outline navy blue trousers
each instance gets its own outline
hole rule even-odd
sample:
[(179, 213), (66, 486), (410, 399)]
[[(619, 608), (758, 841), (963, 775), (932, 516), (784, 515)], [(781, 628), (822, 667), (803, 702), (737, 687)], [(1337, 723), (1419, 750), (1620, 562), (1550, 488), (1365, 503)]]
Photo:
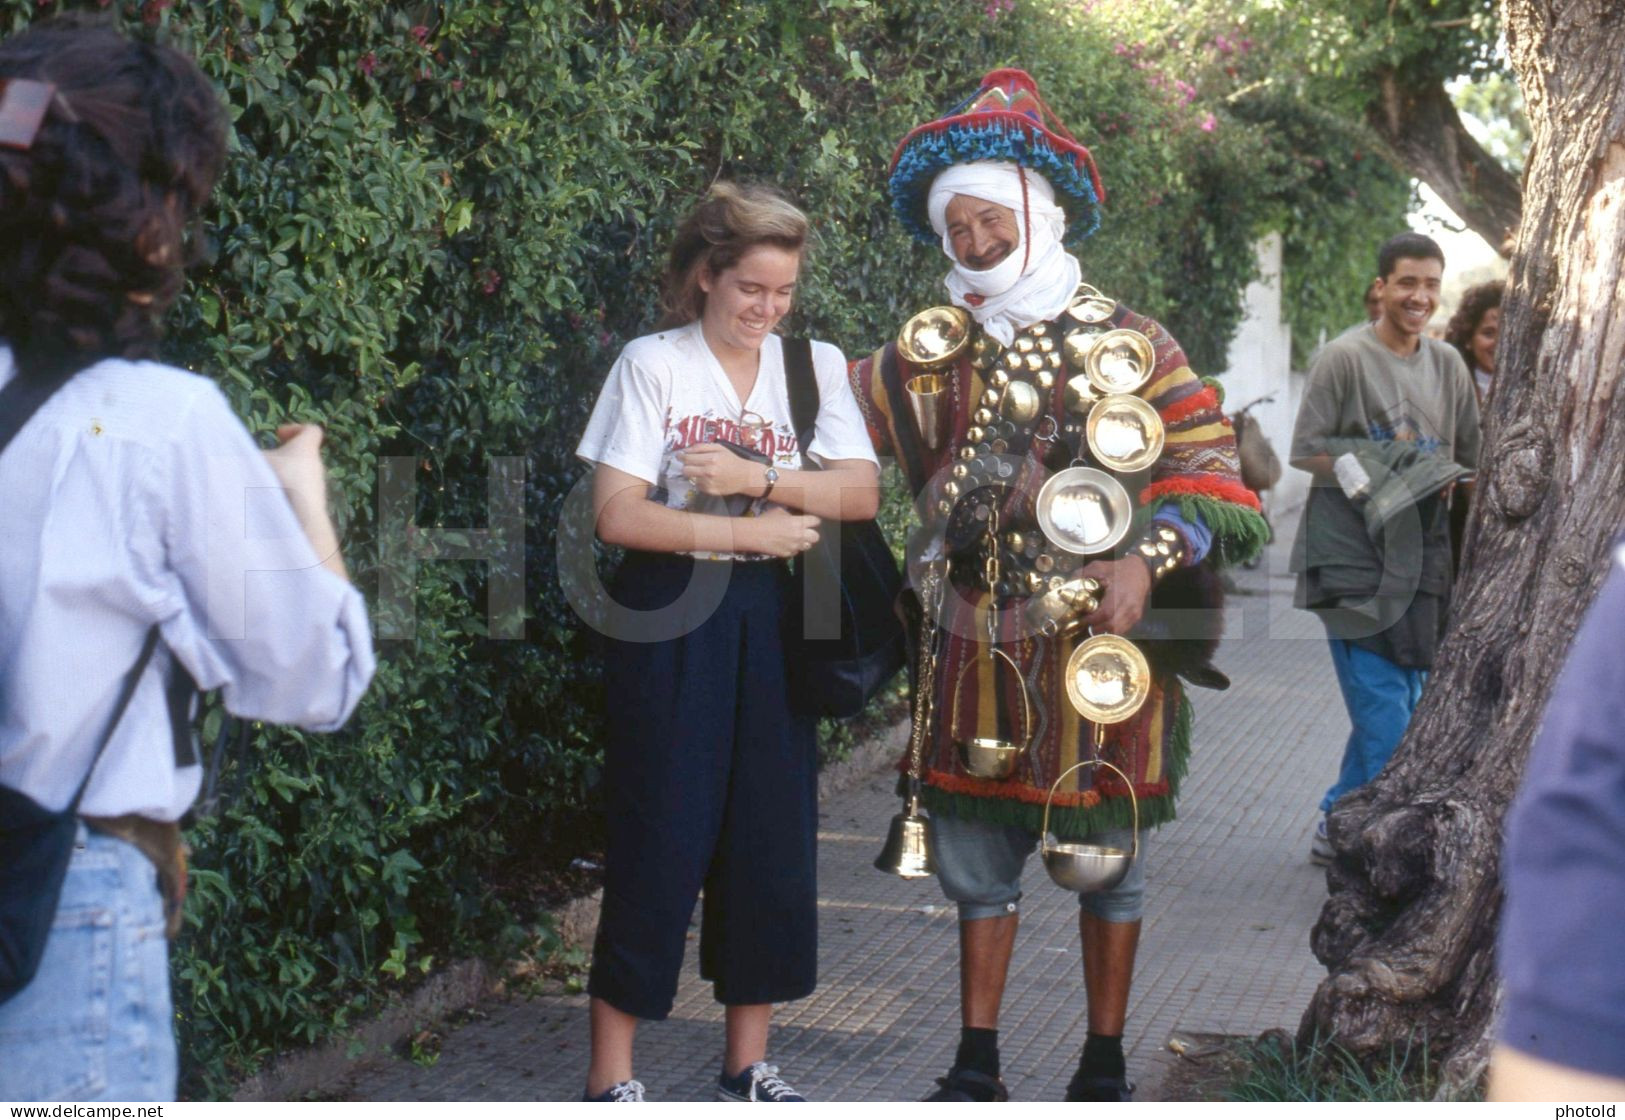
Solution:
[(789, 573), (780, 562), (725, 563), (633, 552), (617, 575), (612, 595), (624, 607), (650, 611), (676, 602), (697, 572), (699, 584), (726, 588), (719, 596), (689, 593), (696, 604), (681, 636), (649, 643), (611, 638), (606, 654), (607, 725), (605, 785), (608, 817), (605, 887), (588, 991), (625, 1013), (664, 1020), (672, 1007), (693, 908), (703, 888), (700, 969), (723, 1005), (784, 1002), (810, 994), (816, 983), (816, 721), (789, 710), (782, 630)]

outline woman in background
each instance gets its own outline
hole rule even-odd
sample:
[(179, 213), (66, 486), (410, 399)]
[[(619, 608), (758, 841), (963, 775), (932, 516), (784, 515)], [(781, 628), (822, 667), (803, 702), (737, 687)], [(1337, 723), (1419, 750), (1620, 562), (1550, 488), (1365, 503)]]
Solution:
[[(1496, 356), (1501, 304), (1506, 283), (1498, 280), (1475, 286), (1466, 291), (1456, 311), (1449, 320), (1444, 337), (1462, 356), (1472, 377), (1481, 413), (1487, 400), (1496, 370)], [(1452, 497), (1450, 511), (1453, 573), (1458, 570), (1471, 504), (1471, 488), (1457, 487)]]

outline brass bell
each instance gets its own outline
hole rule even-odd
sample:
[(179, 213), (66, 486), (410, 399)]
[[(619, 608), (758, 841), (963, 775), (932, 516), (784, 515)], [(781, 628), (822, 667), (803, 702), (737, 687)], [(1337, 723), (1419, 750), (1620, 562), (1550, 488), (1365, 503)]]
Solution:
[(1053, 388), (1055, 380), (1055, 374), (1049, 369), (1039, 370), (1034, 379), (1035, 383), (1040, 390), (1047, 392)]
[(946, 515), (951, 514), (953, 507), (953, 503), (947, 499), (943, 499), (938, 502), (937, 507), (939, 514)]
[(984, 407), (977, 409), (972, 418), (975, 423), (984, 427), (994, 421), (994, 413), (989, 409)]
[(960, 459), (966, 461), (972, 460), (977, 456), (974, 447), (966, 446), (960, 449), (959, 455)]
[(1035, 373), (1042, 369), (1045, 365), (1044, 356), (1036, 352), (1026, 354), (1025, 359), (1027, 370)]
[(995, 388), (1003, 388), (1009, 381), (1009, 375), (1007, 371), (1001, 368), (992, 370), (987, 382)]
[(957, 498), (961, 492), (961, 488), (957, 482), (950, 480), (943, 485), (943, 494), (950, 499)]
[(985, 433), (983, 428), (979, 426), (971, 426), (966, 433), (966, 439), (968, 443), (975, 444), (982, 442)]
[(1011, 531), (1006, 538), (1006, 543), (1011, 551), (1018, 554), (1023, 551), (1025, 544), (1025, 539), (1022, 533), (1018, 531)]
[(1000, 400), (1001, 394), (1000, 390), (996, 388), (989, 388), (984, 393), (982, 399), (982, 403), (987, 406), (992, 407), (997, 406)]
[(951, 470), (951, 477), (957, 480), (962, 480), (967, 477), (970, 472), (967, 464), (963, 462), (954, 464)]
[(1003, 360), (1004, 365), (1012, 371), (1019, 370), (1022, 366), (1023, 360), (1023, 356), (1017, 349), (1011, 349), (1005, 353)]
[(907, 879), (925, 878), (934, 875), (936, 870), (932, 856), (932, 821), (922, 813), (917, 797), (910, 797), (903, 810), (892, 818), (884, 846), (874, 865), (877, 869)]
[(1036, 337), (1044, 337), (1048, 332), (1048, 324), (1040, 322), (1034, 325), (1029, 328), (1029, 333)]
[(1015, 340), (1015, 349), (1020, 353), (1024, 355), (1032, 351), (1035, 347), (1035, 343), (1034, 338), (1024, 335)]
[(1054, 339), (1046, 335), (1038, 337), (1037, 344), (1037, 348), (1042, 352), (1047, 354), (1055, 350), (1055, 343)]

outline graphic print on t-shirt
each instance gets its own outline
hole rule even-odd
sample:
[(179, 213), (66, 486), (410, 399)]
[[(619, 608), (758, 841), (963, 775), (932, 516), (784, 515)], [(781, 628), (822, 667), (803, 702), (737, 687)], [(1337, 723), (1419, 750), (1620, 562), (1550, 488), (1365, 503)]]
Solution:
[(720, 416), (713, 410), (676, 417), (669, 408), (665, 425), (665, 452), (663, 457), (666, 473), (660, 484), (650, 489), (649, 498), (679, 510), (740, 516), (747, 511), (758, 516), (766, 504), (761, 499), (738, 495), (726, 498), (705, 495), (682, 473), (684, 463), (677, 454), (693, 446), (725, 440), (756, 451), (772, 459), (777, 466), (795, 469), (801, 465), (798, 442), (788, 425), (775, 425), (764, 419), (758, 424), (742, 424), (732, 417)]
[(1373, 414), (1367, 422), (1369, 437), (1374, 440), (1414, 443), (1422, 451), (1435, 454), (1444, 444), (1439, 434), (1442, 428), (1437, 419), (1427, 416), (1415, 401), (1402, 400), (1396, 405)]

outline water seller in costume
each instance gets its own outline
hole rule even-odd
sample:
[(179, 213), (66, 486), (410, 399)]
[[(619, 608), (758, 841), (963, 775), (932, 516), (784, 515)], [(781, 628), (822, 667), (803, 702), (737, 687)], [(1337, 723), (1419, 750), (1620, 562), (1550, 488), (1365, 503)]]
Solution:
[[(1095, 230), (1102, 193), (1092, 158), (1049, 114), (1027, 73), (1002, 69), (989, 74), (969, 103), (905, 136), (894, 157), (889, 185), (895, 211), (914, 236), (941, 245), (953, 264), (945, 282), (952, 304), (914, 316), (891, 344), (853, 367), (854, 386), (876, 449), (898, 458), (923, 524), (909, 545), (909, 571), (927, 606), (916, 708), (915, 792), (931, 815), (930, 861), (960, 912), (963, 1036), (954, 1064), (930, 1100), (1002, 1100), (996, 1024), (1018, 921), (1021, 871), (1045, 824), (1058, 840), (1138, 853), (1145, 829), (1169, 821), (1190, 750), (1191, 711), (1181, 679), (1221, 687), (1226, 681), (1209, 663), (1218, 638), (1220, 586), (1215, 567), (1256, 554), (1267, 534), (1255, 496), (1240, 483), (1234, 439), (1215, 390), (1192, 373), (1178, 343), (1161, 326), (1082, 282), (1080, 263), (1063, 245)], [(1129, 1099), (1122, 1038), (1142, 911), (1144, 859), (1134, 858), (1120, 883), (1079, 896), (1089, 1032), (1068, 1100)]]

